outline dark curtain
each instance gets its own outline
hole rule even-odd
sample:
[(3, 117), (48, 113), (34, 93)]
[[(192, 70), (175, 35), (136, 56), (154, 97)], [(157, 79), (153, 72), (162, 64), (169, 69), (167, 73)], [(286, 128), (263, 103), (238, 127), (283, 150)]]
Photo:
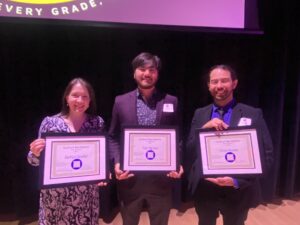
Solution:
[[(1, 99), (0, 122), (0, 214), (15, 214), (20, 218), (37, 212), (38, 204), (38, 169), (29, 165), (26, 160), (30, 142), (37, 137), (37, 132), (42, 118), (47, 115), (52, 115), (60, 111), (61, 95), (68, 81), (75, 76), (85, 77), (95, 88), (99, 113), (109, 125), (112, 106), (115, 96), (134, 88), (130, 63), (133, 57), (143, 51), (153, 52), (161, 57), (163, 66), (160, 76), (159, 87), (164, 90), (179, 97), (182, 110), (183, 135), (186, 137), (194, 110), (198, 107), (206, 105), (211, 101), (204, 78), (205, 73), (210, 66), (221, 63), (231, 64), (237, 71), (239, 76), (237, 100), (262, 109), (274, 143), (275, 159), (271, 174), (262, 181), (265, 201), (270, 201), (277, 197), (294, 197), (300, 190), (300, 164), (299, 159), (300, 141), (300, 31), (296, 7), (290, 3), (269, 0), (260, 3), (260, 14), (265, 33), (262, 35), (220, 32), (187, 31), (139, 28), (126, 28), (73, 25), (63, 24), (55, 21), (45, 22), (35, 22), (23, 20), (9, 21), (0, 18), (0, 72), (1, 76), (0, 93)], [(114, 190), (110, 190), (108, 197)]]

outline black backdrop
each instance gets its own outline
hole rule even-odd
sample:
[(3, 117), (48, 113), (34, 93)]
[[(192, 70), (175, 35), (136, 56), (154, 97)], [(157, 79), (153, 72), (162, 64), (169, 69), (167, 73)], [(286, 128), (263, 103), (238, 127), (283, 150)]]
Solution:
[(211, 66), (218, 63), (229, 63), (236, 69), (239, 75), (238, 100), (251, 105), (262, 108), (273, 139), (276, 159), (271, 176), (263, 181), (265, 201), (270, 201), (277, 197), (294, 197), (300, 190), (300, 164), (299, 160), (300, 120), (300, 85), (299, 20), (296, 13), (297, 9), (290, 3), (284, 3), (268, 0), (261, 4), (260, 12), (265, 31), (264, 35), (243, 34), (239, 33), (168, 30), (164, 29), (128, 28), (70, 25), (53, 22), (42, 22), (35, 23), (15, 21), (7, 22), (0, 18), (0, 96), (1, 100), (0, 121), (0, 214), (15, 214), (20, 218), (37, 212), (38, 202), (37, 177), (37, 169), (28, 165), (26, 158), (29, 143), (36, 137), (39, 125), (43, 117), (59, 112), (62, 92), (68, 81), (75, 76), (82, 76), (91, 82), (95, 88), (99, 113), (105, 120), (108, 127), (114, 97), (118, 94), (131, 90), (134, 86), (130, 64), (133, 57), (144, 50), (160, 55), (163, 63), (163, 68), (160, 74), (159, 86), (164, 90), (179, 97), (183, 114), (184, 134), (186, 136), (193, 113), (196, 108), (205, 105), (211, 101), (203, 76), (205, 71)]

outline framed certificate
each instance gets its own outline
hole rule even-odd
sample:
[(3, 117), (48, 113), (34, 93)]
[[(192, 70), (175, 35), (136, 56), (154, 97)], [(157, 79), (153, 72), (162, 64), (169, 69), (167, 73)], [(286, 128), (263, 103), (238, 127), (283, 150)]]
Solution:
[(123, 127), (123, 152), (121, 152), (121, 168), (126, 171), (128, 170), (130, 171), (159, 172), (174, 171), (178, 169), (177, 135), (176, 128), (174, 127), (164, 127), (166, 128), (158, 127)]
[(258, 141), (256, 129), (252, 128), (241, 129), (240, 127), (235, 129), (230, 129), (222, 131), (209, 130), (205, 129), (198, 129), (197, 132), (199, 139), (199, 155), (201, 159), (202, 167), (202, 175), (207, 177), (212, 176), (223, 176), (227, 175), (231, 176), (233, 175), (238, 176), (257, 175), (262, 174), (262, 166), (261, 161)]
[(107, 179), (106, 163), (106, 138), (104, 135), (97, 133), (90, 134), (60, 133), (43, 133), (41, 137), (45, 138), (46, 143), (44, 151), (42, 151), (40, 163), (40, 177), (39, 182), (41, 188), (47, 188), (79, 184), (88, 183), (97, 183), (101, 180)]

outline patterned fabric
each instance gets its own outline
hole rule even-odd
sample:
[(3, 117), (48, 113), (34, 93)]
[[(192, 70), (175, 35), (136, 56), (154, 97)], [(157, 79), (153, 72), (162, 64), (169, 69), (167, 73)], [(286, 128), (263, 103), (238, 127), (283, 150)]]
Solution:
[[(46, 189), (42, 189), (40, 193), (39, 225), (73, 225), (77, 224), (88, 225), (98, 225), (99, 211), (99, 195), (98, 186), (93, 184), (94, 185), (80, 185), (67, 187)], [(42, 122), (39, 131), (39, 138), (43, 132), (71, 132), (69, 128), (60, 115), (59, 114), (54, 116), (45, 118)], [(89, 116), (82, 126), (79, 132), (100, 132), (104, 130), (104, 122), (102, 118), (98, 116)], [(39, 159), (30, 152), (28, 153), (28, 162), (34, 166), (39, 166)]]
[(155, 126), (156, 124), (156, 106), (157, 102), (155, 92), (153, 95), (149, 100), (148, 102), (145, 102), (143, 99), (142, 95), (137, 90), (137, 112), (138, 124), (140, 125), (151, 126)]

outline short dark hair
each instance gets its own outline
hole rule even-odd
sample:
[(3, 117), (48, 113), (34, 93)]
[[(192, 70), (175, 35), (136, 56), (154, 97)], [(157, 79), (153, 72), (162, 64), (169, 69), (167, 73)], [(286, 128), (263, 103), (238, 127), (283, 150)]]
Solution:
[(148, 64), (152, 67), (154, 67), (159, 71), (161, 68), (161, 61), (159, 57), (150, 53), (146, 52), (142, 52), (133, 59), (132, 64), (132, 68), (134, 72), (138, 67), (142, 67)]
[(210, 73), (215, 69), (221, 69), (229, 72), (231, 76), (231, 79), (234, 80), (232, 81), (237, 80), (237, 75), (235, 71), (231, 66), (224, 64), (218, 64), (220, 65), (215, 65), (210, 68), (207, 74), (207, 82), (211, 81), (210, 80)]
[(90, 99), (90, 102), (89, 107), (86, 112), (91, 115), (96, 115), (96, 104), (95, 93), (93, 87), (90, 85), (91, 84), (82, 78), (78, 77), (76, 78), (75, 78), (70, 81), (65, 89), (64, 93), (62, 97), (62, 102), (61, 115), (67, 115), (69, 112), (69, 108), (67, 104), (66, 98), (70, 93), (73, 87), (78, 83), (85, 87), (88, 91)]

